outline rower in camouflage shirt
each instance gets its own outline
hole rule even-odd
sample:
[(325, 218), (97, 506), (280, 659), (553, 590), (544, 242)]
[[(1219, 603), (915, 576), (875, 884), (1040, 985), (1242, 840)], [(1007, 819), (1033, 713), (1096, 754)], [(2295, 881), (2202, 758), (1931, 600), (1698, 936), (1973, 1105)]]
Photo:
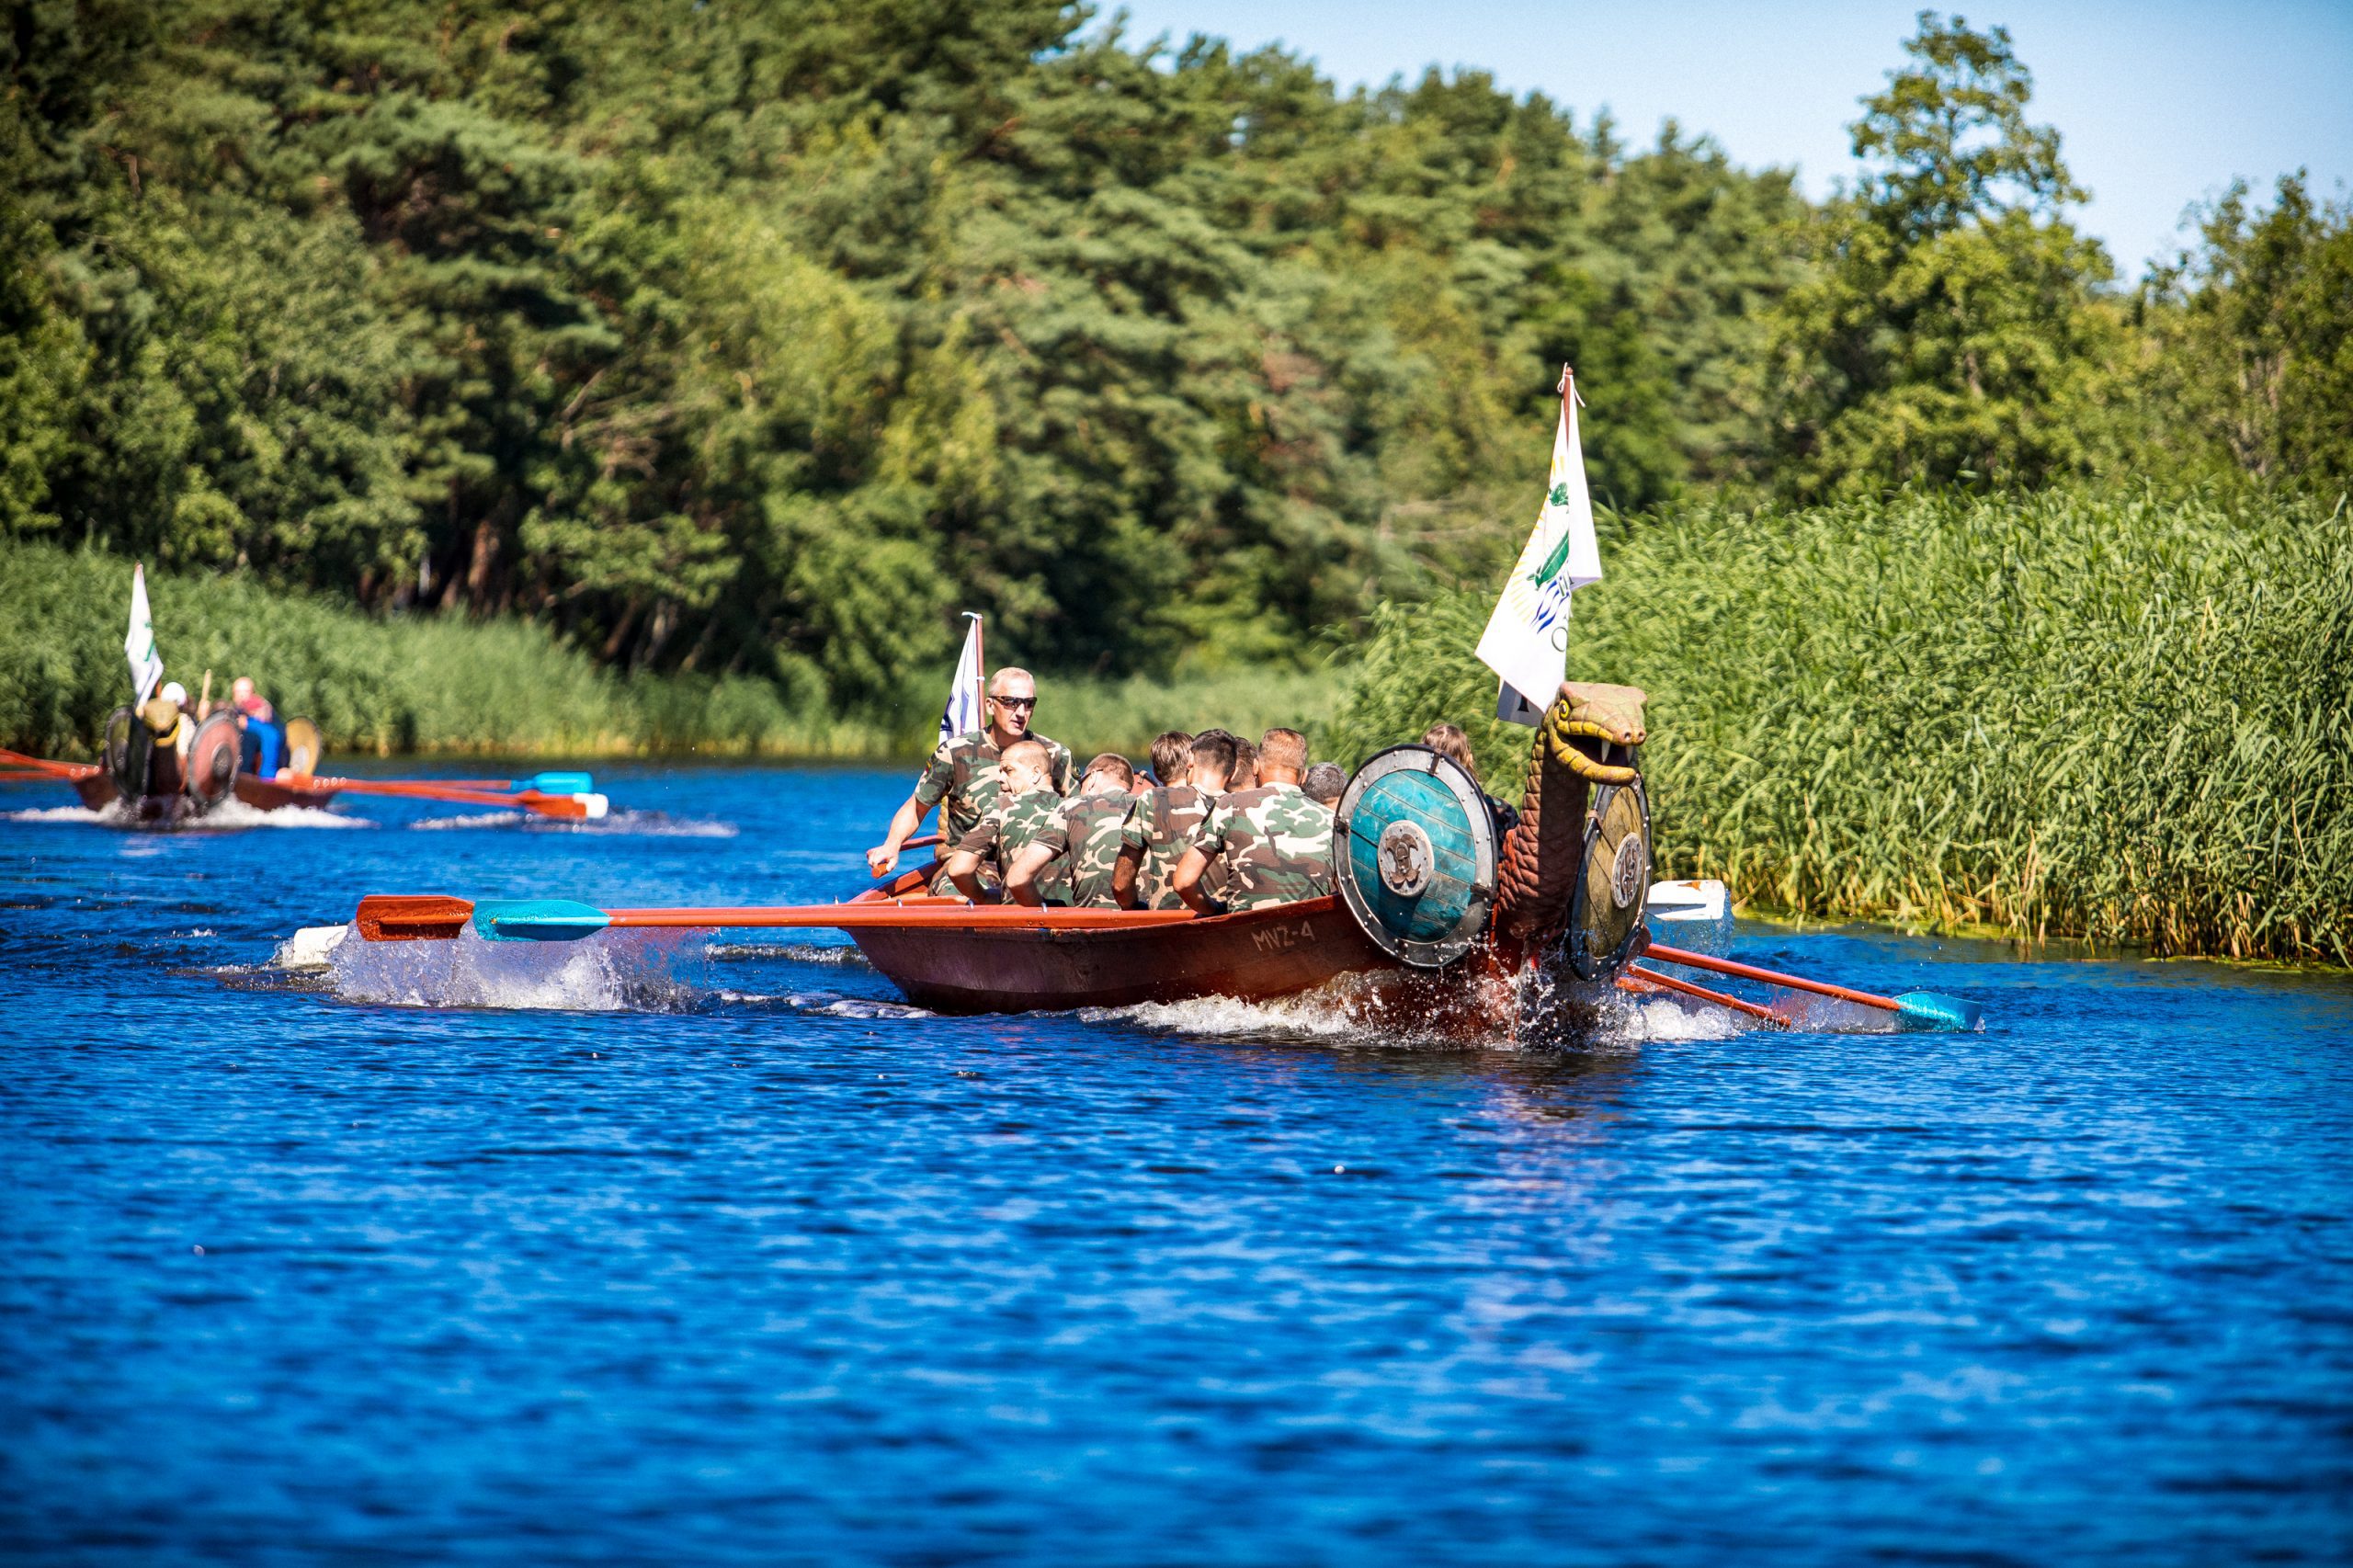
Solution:
[[(1297, 783), (1308, 759), (1304, 737), (1295, 731), (1278, 729), (1267, 731), (1257, 750), (1259, 787), (1224, 795), (1212, 809), (1174, 875), (1171, 885), (1187, 904), (1204, 915), (1262, 908), (1326, 895), (1332, 891), (1333, 812), (1305, 796)], [(1221, 906), (1202, 886), (1205, 871), (1221, 862), (1229, 873)]]
[(1077, 800), (1064, 801), (1040, 834), (1010, 862), (1004, 887), (1010, 900), (1033, 906), (1043, 903), (1046, 882), (1056, 880), (1074, 907), (1117, 908), (1134, 906), (1133, 863), (1120, 858), (1122, 833), (1136, 801), (1129, 792), (1135, 772), (1124, 757), (1107, 752), (1089, 761)]
[[(955, 891), (976, 902), (995, 901), (1009, 868), (1053, 822), (1063, 801), (1047, 781), (1051, 756), (1044, 743), (1030, 738), (1005, 747), (997, 765), (1000, 785), (995, 803), (975, 826), (960, 838), (943, 859), (942, 879)], [(1040, 879), (1040, 892), (1058, 899), (1064, 890), (1059, 877)]]
[[(1035, 681), (1028, 671), (1008, 665), (990, 679), (984, 709), (985, 727), (941, 742), (908, 799), (894, 815), (883, 844), (868, 852), (869, 868), (877, 878), (890, 875), (896, 868), (902, 846), (935, 805), (941, 806), (942, 850), (951, 849), (988, 814), (999, 794), (999, 770), (1004, 749), (1024, 739), (1035, 740), (1048, 749), (1047, 778), (1057, 793), (1068, 793), (1073, 781), (1071, 755), (1064, 745), (1029, 732), (1037, 699)], [(935, 892), (950, 892), (944, 871), (934, 882)]]
[(1209, 731), (1195, 738), (1175, 731), (1159, 736), (1153, 744), (1153, 768), (1161, 783), (1140, 797), (1123, 832), (1121, 854), (1131, 865), (1139, 908), (1176, 909), (1184, 904), (1170, 886), (1170, 879), (1212, 805), (1222, 793), (1234, 758), (1234, 739), (1223, 731)]

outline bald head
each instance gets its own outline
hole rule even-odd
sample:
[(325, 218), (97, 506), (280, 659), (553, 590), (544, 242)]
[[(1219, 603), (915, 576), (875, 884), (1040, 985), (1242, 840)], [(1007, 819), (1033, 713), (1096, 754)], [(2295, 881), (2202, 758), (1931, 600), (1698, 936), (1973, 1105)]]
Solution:
[(1042, 743), (1026, 739), (1012, 743), (1002, 749), (999, 765), (1005, 790), (1011, 794), (1024, 793), (1047, 786), (1051, 766), (1050, 753)]

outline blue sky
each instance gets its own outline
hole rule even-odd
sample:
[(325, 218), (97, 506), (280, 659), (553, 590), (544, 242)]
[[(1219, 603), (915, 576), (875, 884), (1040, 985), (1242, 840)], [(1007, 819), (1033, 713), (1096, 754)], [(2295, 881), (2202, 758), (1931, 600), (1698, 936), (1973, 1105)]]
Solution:
[[(1796, 165), (1807, 191), (1819, 197), (1852, 167), (1844, 127), (1902, 58), (1901, 40), (1914, 32), (1917, 0), (1824, 0), (1802, 6), (1688, 0), (1604, 6), (1564, 0), (1130, 0), (1130, 40), (1206, 32), (1247, 49), (1279, 40), (1347, 87), (1438, 65), (1484, 68), (1515, 94), (1538, 89), (1574, 110), (1580, 126), (1607, 106), (1630, 141), (1649, 142), (1665, 118), (1711, 134), (1742, 164)], [(2353, 183), (2353, 0), (2015, 0), (2006, 6), (1959, 6), (1972, 26), (2006, 25), (2036, 81), (2035, 119), (2058, 127), (2072, 172), (2094, 195), (2078, 221), (2107, 241), (2127, 278), (2177, 247), (2177, 226), (2186, 205), (2218, 194), (2237, 176), (2267, 190), (2279, 175), (2308, 166), (2321, 193), (2341, 199)]]

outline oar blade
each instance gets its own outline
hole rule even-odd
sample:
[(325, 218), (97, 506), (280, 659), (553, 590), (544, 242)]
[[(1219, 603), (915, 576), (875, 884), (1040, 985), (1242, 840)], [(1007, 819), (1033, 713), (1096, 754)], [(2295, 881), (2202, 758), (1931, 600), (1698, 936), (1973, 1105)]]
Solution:
[(1984, 1009), (1978, 1005), (1947, 995), (1924, 992), (1907, 992), (1895, 996), (1901, 1015), (1908, 1021), (1938, 1030), (1969, 1032), (1981, 1029), (1984, 1017)]
[(461, 933), (476, 907), (469, 901), (443, 895), (368, 895), (361, 900), (354, 922), (362, 938), (368, 941), (437, 940), (456, 939)]
[(571, 941), (594, 935), (610, 926), (610, 916), (601, 909), (568, 899), (534, 899), (483, 902), (473, 906), (472, 924), (477, 934), (488, 940)]
[(594, 791), (595, 787), (591, 774), (582, 771), (541, 772), (520, 783), (517, 788), (524, 790), (534, 790), (552, 795), (587, 794)]

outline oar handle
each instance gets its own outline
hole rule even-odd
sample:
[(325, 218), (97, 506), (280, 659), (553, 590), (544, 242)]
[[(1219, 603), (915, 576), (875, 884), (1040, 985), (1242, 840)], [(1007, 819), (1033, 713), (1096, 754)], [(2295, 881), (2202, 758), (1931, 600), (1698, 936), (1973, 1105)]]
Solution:
[(1644, 949), (1644, 956), (1687, 966), (1824, 995), (1899, 1013), (1905, 1010), (1896, 999), (1747, 965), (1711, 955), (1685, 950), (1651, 942)]
[(97, 765), (78, 764), (40, 758), (0, 748), (0, 764), (30, 769), (44, 777), (55, 778), (74, 779), (94, 776), (101, 770)]
[(1666, 974), (1631, 964), (1625, 971), (1626, 975), (1649, 985), (1691, 996), (1764, 1021), (1776, 1028), (1789, 1028), (1789, 1020), (1767, 1007), (1747, 1000), (1708, 989)]

